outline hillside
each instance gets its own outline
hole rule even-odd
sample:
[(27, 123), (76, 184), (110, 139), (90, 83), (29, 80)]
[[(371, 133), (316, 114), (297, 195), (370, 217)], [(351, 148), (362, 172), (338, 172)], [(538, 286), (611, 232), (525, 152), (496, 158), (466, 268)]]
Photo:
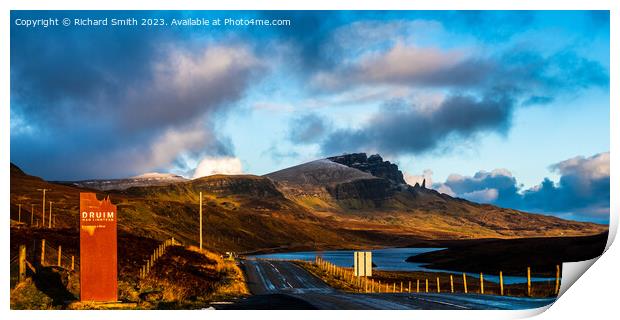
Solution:
[[(413, 245), (439, 239), (514, 238), (527, 237), (577, 236), (597, 234), (607, 230), (608, 226), (564, 220), (558, 218), (479, 204), (445, 195), (419, 185), (411, 186), (405, 184), (398, 167), (376, 156), (367, 157), (364, 153), (319, 160), (275, 172), (262, 177), (250, 175), (217, 175), (191, 180), (99, 192), (99, 197), (109, 194), (119, 210), (119, 228), (134, 235), (161, 240), (174, 237), (186, 243), (198, 244), (198, 206), (199, 192), (203, 193), (204, 246), (221, 251), (271, 251)], [(22, 204), (22, 223), (30, 224), (31, 203), (35, 205), (33, 219), (35, 226), (41, 218), (41, 188), (47, 188), (46, 202), (52, 200), (56, 227), (77, 229), (79, 192), (94, 190), (64, 183), (51, 183), (24, 173), (17, 166), (11, 165), (11, 222), (16, 225), (18, 218), (18, 204)]]
[[(322, 218), (284, 197), (270, 179), (249, 175), (231, 176), (217, 175), (164, 186), (134, 187), (120, 191), (97, 192), (99, 199), (108, 194), (119, 209), (119, 229), (137, 236), (161, 240), (174, 237), (188, 244), (198, 244), (198, 232), (199, 192), (203, 192), (203, 230), (204, 246), (218, 252), (229, 251), (243, 251), (325, 248), (338, 248), (346, 244), (353, 248), (362, 246), (403, 245), (410, 243), (409, 239), (394, 235), (345, 229), (331, 219)], [(53, 214), (56, 228), (77, 228), (79, 223), (78, 217), (79, 193), (94, 191), (68, 185), (48, 182), (24, 173), (12, 164), (11, 169), (11, 214), (12, 225), (18, 224), (18, 204), (22, 205), (21, 213), (22, 223), (29, 225), (31, 204), (35, 205), (33, 219), (35, 225), (41, 221), (41, 188), (52, 189), (46, 193), (46, 201), (53, 201)]]
[(535, 214), (483, 204), (476, 203), (446, 195), (420, 185), (410, 186), (405, 183), (401, 172), (396, 165), (382, 159), (379, 155), (367, 156), (363, 153), (338, 156), (311, 162), (265, 175), (275, 182), (286, 197), (321, 216), (336, 219), (350, 228), (363, 228), (403, 235), (434, 239), (507, 238), (542, 236), (575, 236), (597, 234), (606, 230), (606, 226), (565, 220), (550, 216)]

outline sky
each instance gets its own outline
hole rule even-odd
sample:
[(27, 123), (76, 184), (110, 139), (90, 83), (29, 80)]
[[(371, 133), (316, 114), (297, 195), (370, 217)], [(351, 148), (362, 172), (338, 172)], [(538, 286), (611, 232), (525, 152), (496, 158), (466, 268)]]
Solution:
[[(609, 14), (605, 11), (316, 11), (306, 12), (284, 11), (145, 12), (15, 11), (11, 12), (11, 161), (27, 172), (51, 180), (73, 180), (128, 177), (148, 172), (171, 172), (191, 178), (217, 173), (260, 175), (319, 158), (353, 152), (377, 153), (398, 165), (410, 185), (425, 179), (428, 185), (441, 192), (474, 201), (578, 220), (607, 223), (609, 219)], [(99, 19), (130, 18), (163, 19), (165, 26), (71, 26), (25, 27), (17, 21), (65, 17)], [(245, 25), (171, 26), (172, 20), (189, 18), (220, 19), (281, 19), (290, 21), (290, 25), (274, 26)]]

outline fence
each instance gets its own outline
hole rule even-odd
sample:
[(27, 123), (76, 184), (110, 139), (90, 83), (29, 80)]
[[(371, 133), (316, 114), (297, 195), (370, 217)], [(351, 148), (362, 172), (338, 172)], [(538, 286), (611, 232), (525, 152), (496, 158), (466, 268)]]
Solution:
[[(380, 283), (382, 282), (368, 277), (356, 277), (351, 269), (345, 268), (336, 265), (317, 256), (315, 259), (314, 264), (328, 275), (338, 280), (343, 281), (352, 286), (355, 291), (366, 293), (418, 293), (422, 292), (427, 293), (431, 292), (440, 293), (452, 293), (459, 292), (467, 294), (472, 293), (471, 289), (475, 289), (472, 283), (468, 286), (467, 280), (469, 276), (465, 273), (462, 273), (462, 282), (459, 283), (455, 282), (455, 275), (451, 275), (447, 278), (439, 276), (432, 278), (417, 279), (405, 281), (395, 281)], [(484, 273), (479, 274), (476, 293), (485, 294), (485, 286)], [(531, 268), (527, 267), (527, 287), (526, 295), (531, 298), (532, 294)], [(559, 292), (560, 280), (560, 266), (556, 264), (556, 269), (554, 293), (556, 296)], [(507, 293), (504, 285), (504, 275), (502, 271), (499, 271), (499, 294), (504, 295)], [(449, 283), (449, 289), (442, 289), (441, 280)], [(423, 286), (421, 290), (421, 282)], [(460, 284), (461, 288), (457, 288)], [(411, 286), (415, 286), (415, 289)]]
[(36, 274), (39, 268), (44, 267), (53, 266), (76, 272), (79, 268), (79, 264), (74, 255), (63, 253), (62, 245), (52, 245), (43, 239), (33, 241), (31, 247), (24, 244), (19, 245), (17, 254), (11, 257), (10, 263), (11, 265), (11, 286), (24, 281), (30, 272), (30, 275)]
[(145, 278), (150, 272), (155, 263), (165, 252), (168, 247), (172, 246), (181, 245), (181, 243), (177, 241), (173, 238), (171, 238), (162, 242), (153, 252), (149, 257), (145, 264), (140, 268), (139, 274), (140, 278)]

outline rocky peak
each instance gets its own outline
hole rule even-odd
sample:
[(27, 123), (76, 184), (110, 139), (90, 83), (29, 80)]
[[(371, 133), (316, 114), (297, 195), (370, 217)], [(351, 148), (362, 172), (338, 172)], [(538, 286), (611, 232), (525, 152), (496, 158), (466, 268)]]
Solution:
[(402, 172), (399, 170), (397, 165), (388, 161), (384, 161), (380, 155), (376, 154), (367, 157), (366, 153), (354, 153), (352, 154), (348, 154), (337, 156), (327, 158), (327, 159), (337, 163), (369, 173), (376, 177), (382, 178), (387, 180), (393, 184), (398, 186), (401, 185), (406, 185)]

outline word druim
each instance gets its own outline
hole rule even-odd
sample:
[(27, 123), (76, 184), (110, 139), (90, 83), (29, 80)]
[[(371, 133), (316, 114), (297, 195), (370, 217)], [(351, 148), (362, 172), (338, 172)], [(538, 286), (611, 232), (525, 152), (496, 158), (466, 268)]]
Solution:
[(87, 221), (113, 221), (114, 219), (114, 212), (112, 211), (99, 211), (95, 212), (91, 211), (92, 212), (83, 211), (82, 214), (82, 220)]

